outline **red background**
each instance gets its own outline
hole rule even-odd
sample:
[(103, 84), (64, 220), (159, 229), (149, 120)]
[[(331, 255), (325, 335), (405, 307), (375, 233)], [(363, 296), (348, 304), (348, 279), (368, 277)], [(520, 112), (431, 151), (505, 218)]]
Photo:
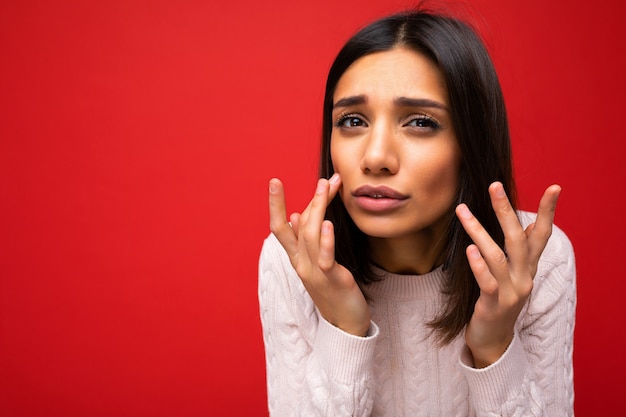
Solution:
[[(263, 238), (268, 234), (266, 196), (268, 178), (279, 175), (286, 184), (290, 209), (299, 210), (308, 200), (315, 184), (324, 76), (338, 48), (357, 28), (376, 17), (412, 5), (406, 1), (237, 1), (1, 1), (0, 6), (0, 416), (266, 416), (264, 362), (256, 289), (258, 255)], [(535, 209), (542, 190), (553, 181), (564, 187), (556, 221), (569, 235), (577, 253), (579, 298), (575, 345), (576, 413), (581, 416), (613, 415), (623, 409), (624, 333), (623, 211), (626, 73), (626, 10), (623, 2), (471, 0), (467, 8), (482, 30), (499, 71), (509, 109), (522, 209)]]

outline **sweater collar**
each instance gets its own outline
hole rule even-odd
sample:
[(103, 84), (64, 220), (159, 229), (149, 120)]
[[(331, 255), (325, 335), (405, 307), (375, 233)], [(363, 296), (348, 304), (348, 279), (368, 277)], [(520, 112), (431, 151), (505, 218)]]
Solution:
[(381, 279), (366, 285), (364, 289), (368, 297), (370, 297), (374, 300), (382, 298), (390, 298), (400, 300), (404, 300), (424, 298), (428, 298), (441, 295), (446, 276), (441, 266), (430, 272), (422, 275), (404, 275), (391, 273), (371, 264), (371, 267), (374, 276)]

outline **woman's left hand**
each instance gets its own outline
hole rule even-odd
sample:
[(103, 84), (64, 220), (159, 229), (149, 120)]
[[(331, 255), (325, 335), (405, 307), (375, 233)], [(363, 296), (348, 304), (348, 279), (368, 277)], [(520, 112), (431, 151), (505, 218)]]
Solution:
[(488, 187), (493, 208), (503, 231), (505, 251), (500, 248), (470, 211), (465, 204), (457, 205), (456, 213), (464, 228), (474, 243), (468, 246), (466, 251), (470, 266), (480, 289), (480, 295), (475, 305), (474, 312), (465, 332), (466, 343), (472, 354), (475, 368), (486, 367), (499, 359), (513, 339), (515, 323), (533, 288), (533, 279), (536, 273), (539, 259), (551, 234), (557, 200), (561, 189), (557, 184), (548, 187), (541, 198), (535, 223), (523, 229), (506, 195), (502, 183), (494, 182)]

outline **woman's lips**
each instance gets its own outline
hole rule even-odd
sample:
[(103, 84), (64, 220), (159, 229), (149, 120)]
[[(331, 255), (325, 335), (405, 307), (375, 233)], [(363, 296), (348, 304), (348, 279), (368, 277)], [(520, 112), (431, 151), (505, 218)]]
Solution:
[(391, 188), (384, 186), (374, 186), (366, 185), (358, 188), (351, 193), (357, 206), (365, 211), (376, 212), (384, 212), (393, 210), (403, 205), (409, 197)]

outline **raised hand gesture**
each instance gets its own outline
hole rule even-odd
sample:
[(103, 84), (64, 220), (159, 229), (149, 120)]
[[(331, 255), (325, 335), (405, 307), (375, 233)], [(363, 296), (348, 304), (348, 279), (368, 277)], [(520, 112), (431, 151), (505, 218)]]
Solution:
[(295, 213), (290, 216), (291, 224), (287, 221), (284, 188), (281, 182), (277, 179), (270, 180), (269, 189), (270, 229), (286, 251), (291, 263), (322, 316), (329, 322), (344, 331), (357, 336), (366, 336), (370, 325), (370, 311), (365, 299), (352, 274), (335, 260), (335, 237), (332, 223), (324, 219), (326, 208), (340, 188), (341, 180), (338, 174), (334, 174), (329, 180), (319, 179), (313, 199), (301, 214)]
[(500, 248), (473, 215), (465, 204), (458, 205), (455, 212), (474, 244), (468, 246), (466, 253), (472, 270), (480, 289), (480, 295), (476, 303), (473, 315), (467, 326), (465, 334), (466, 343), (472, 353), (475, 367), (482, 368), (495, 362), (505, 351), (513, 338), (515, 323), (533, 288), (533, 279), (536, 273), (539, 259), (551, 234), (558, 195), (561, 190), (557, 184), (547, 188), (540, 201), (536, 221), (525, 229), (521, 225), (506, 195), (501, 183), (495, 182), (488, 188), (492, 205), (504, 233), (505, 241), (505, 252)]

